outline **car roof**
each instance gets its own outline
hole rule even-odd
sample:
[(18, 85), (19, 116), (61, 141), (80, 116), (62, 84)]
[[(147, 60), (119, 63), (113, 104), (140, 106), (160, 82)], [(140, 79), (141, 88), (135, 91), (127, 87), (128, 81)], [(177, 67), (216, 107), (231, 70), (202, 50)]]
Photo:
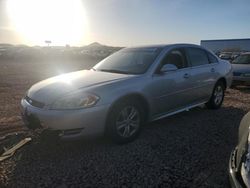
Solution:
[(194, 47), (203, 48), (203, 49), (205, 48), (199, 45), (194, 44), (182, 43), (177, 43), (175, 44), (163, 44), (149, 45), (135, 46), (127, 47), (130, 48), (163, 48), (178, 47)]

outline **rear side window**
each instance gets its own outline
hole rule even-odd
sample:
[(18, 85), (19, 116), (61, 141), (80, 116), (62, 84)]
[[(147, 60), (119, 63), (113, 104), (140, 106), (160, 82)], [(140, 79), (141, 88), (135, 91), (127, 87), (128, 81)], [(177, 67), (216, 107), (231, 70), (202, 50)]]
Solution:
[(211, 53), (207, 52), (210, 64), (211, 63), (218, 63), (218, 62), (217, 58), (213, 55)]
[(189, 59), (191, 62), (192, 66), (197, 66), (209, 64), (209, 62), (207, 54), (204, 50), (197, 48), (188, 48), (187, 51), (189, 58)]

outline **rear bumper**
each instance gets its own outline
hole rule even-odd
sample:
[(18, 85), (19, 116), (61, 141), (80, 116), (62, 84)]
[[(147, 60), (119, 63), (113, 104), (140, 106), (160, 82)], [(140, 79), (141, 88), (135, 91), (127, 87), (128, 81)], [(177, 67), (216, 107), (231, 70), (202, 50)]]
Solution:
[(245, 186), (242, 186), (240, 182), (237, 178), (236, 169), (236, 157), (237, 149), (236, 149), (231, 153), (229, 163), (229, 178), (230, 184), (232, 188), (241, 188)]
[(109, 107), (109, 105), (96, 106), (91, 108), (72, 110), (51, 110), (38, 108), (31, 105), (23, 98), (21, 102), (22, 109), (21, 113), (24, 121), (28, 128), (33, 129), (39, 128), (53, 130), (58, 131), (58, 132), (62, 138), (73, 138), (93, 136), (102, 135), (104, 132), (106, 119)]

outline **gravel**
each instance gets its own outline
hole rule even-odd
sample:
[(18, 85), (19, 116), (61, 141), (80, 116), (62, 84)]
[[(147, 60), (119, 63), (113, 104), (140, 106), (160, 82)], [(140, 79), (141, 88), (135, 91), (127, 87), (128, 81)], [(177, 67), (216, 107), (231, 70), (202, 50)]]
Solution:
[(228, 90), (223, 107), (218, 110), (209, 110), (205, 108), (198, 108), (147, 124), (138, 139), (128, 144), (122, 145), (117, 145), (110, 142), (104, 138), (99, 138), (67, 142), (60, 141), (49, 137), (33, 136), (33, 141), (29, 144), (25, 146), (10, 159), (6, 160), (0, 164), (0, 187), (157, 187), (228, 187), (228, 164), (230, 153), (236, 144), (237, 138), (237, 132), (240, 121), (243, 116), (250, 108), (250, 89), (246, 88), (242, 88), (237, 90)]

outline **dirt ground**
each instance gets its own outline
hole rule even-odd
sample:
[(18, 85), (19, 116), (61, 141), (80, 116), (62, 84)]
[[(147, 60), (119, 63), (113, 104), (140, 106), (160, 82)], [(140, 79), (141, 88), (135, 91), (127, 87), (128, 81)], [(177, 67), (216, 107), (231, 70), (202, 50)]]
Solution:
[[(250, 110), (250, 88), (243, 87), (241, 88), (227, 90), (225, 100), (222, 108), (218, 110), (209, 110), (205, 108), (197, 108), (147, 125), (138, 139), (131, 143), (124, 145), (115, 145), (103, 138), (70, 142), (65, 142), (34, 136), (32, 142), (16, 153), (12, 158), (0, 163), (0, 187), (125, 187), (228, 187), (228, 162), (230, 153), (237, 141), (237, 131), (241, 118)], [(43, 79), (62, 73), (91, 67), (97, 61), (89, 60), (60, 64), (56, 62), (0, 62), (0, 137), (15, 132), (23, 132), (28, 134), (22, 123), (19, 111), (20, 100), (30, 86)]]

